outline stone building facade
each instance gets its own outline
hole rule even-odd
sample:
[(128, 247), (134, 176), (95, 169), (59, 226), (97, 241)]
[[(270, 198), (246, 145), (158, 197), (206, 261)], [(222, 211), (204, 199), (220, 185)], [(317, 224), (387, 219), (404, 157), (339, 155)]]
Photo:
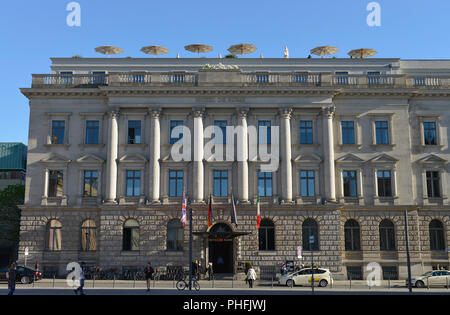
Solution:
[[(163, 59), (88, 59), (52, 58), (52, 75), (33, 75), (32, 87), (20, 90), (30, 101), (30, 123), (25, 204), (22, 208), (20, 256), (28, 246), (32, 260), (37, 260), (45, 268), (54, 268), (63, 273), (68, 262), (81, 261), (106, 268), (140, 268), (149, 260), (156, 266), (187, 266), (189, 232), (180, 226), (182, 191), (190, 198), (194, 225), (194, 258), (206, 263), (210, 261), (223, 273), (237, 272), (245, 262), (251, 262), (262, 271), (288, 261), (298, 262), (297, 249), (302, 246), (303, 263), (308, 264), (313, 252), (315, 263), (331, 270), (337, 278), (365, 278), (367, 263), (376, 262), (382, 266), (385, 277), (404, 278), (406, 274), (405, 210), (408, 216), (409, 240), (413, 274), (422, 273), (437, 265), (449, 267), (450, 209), (448, 201), (448, 138), (450, 91), (450, 61), (437, 61), (386, 59)], [(235, 134), (231, 159), (218, 160), (204, 154), (211, 139), (206, 136), (207, 126), (240, 127), (243, 132)], [(278, 167), (272, 172), (262, 172), (265, 160), (260, 151), (251, 154), (251, 128), (257, 132), (258, 144), (276, 145), (280, 155), (274, 158)], [(190, 132), (191, 148), (186, 160), (178, 160), (171, 151), (178, 137), (171, 132), (177, 126), (186, 126)], [(258, 231), (256, 224), (256, 204), (259, 194), (263, 224)], [(237, 225), (231, 223), (231, 196), (237, 199)], [(207, 226), (208, 201), (211, 194), (213, 202), (213, 226)], [(221, 63), (234, 67), (212, 66)], [(314, 243), (306, 239), (313, 235)]]

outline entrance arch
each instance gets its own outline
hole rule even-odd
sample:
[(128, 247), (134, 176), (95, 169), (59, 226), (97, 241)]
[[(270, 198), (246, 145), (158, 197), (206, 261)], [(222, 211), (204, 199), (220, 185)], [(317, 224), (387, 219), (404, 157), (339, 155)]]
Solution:
[(234, 241), (233, 237), (228, 236), (233, 232), (230, 226), (224, 223), (217, 223), (209, 230), (210, 236), (208, 241), (209, 253), (209, 262), (212, 262), (213, 266), (214, 273), (221, 274), (232, 274), (234, 270)]

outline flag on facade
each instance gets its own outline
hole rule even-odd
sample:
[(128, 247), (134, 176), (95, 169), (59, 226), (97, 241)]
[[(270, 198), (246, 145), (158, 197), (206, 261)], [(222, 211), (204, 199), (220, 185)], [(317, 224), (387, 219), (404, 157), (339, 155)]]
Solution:
[(258, 195), (257, 202), (257, 229), (261, 228), (260, 227), (261, 222), (260, 207), (260, 198)]
[(232, 225), (233, 223), (237, 225), (236, 226), (238, 225), (237, 221), (236, 208), (234, 196), (232, 194), (231, 198), (232, 196), (232, 200), (231, 215), (231, 221)]
[(212, 226), (212, 219), (213, 221), (212, 214), (212, 197), (210, 194), (210, 197), (208, 209), (208, 215), (207, 220), (208, 228)]
[(182, 206), (182, 211), (181, 220), (180, 220), (184, 227), (186, 226), (187, 216), (187, 202), (184, 191), (183, 193)]

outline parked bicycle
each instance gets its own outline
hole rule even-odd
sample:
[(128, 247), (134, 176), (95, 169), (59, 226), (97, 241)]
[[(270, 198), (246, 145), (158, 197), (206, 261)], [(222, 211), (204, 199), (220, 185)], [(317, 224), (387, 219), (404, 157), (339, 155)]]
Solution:
[[(176, 287), (179, 291), (182, 291), (189, 287), (189, 281), (187, 281), (183, 279), (182, 279), (177, 282)], [(193, 288), (197, 291), (201, 290), (200, 289), (200, 286), (198, 282), (194, 276), (192, 279), (192, 288)]]

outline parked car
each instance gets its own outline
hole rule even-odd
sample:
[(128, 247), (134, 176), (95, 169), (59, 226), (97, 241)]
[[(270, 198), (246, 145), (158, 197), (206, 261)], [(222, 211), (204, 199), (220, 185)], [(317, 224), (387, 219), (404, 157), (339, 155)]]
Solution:
[[(420, 276), (411, 278), (411, 282), (412, 286), (419, 288), (423, 288), (428, 286), (431, 287), (443, 287), (450, 286), (450, 272), (448, 271), (443, 271), (438, 270), (434, 271), (431, 271), (427, 272)], [(406, 285), (408, 285), (408, 280), (406, 280)]]
[[(19, 282), (23, 284), (29, 284), (36, 280), (41, 280), (42, 278), (42, 274), (38, 271), (22, 266), (17, 266), (16, 281), (17, 282)], [(6, 274), (8, 270), (8, 266), (7, 266), (0, 268), (0, 281), (7, 281)]]
[[(279, 285), (293, 286), (297, 285), (302, 286), (311, 286), (312, 268), (305, 268), (293, 273), (281, 276), (279, 280)], [(314, 286), (325, 287), (329, 284), (333, 284), (332, 274), (329, 269), (319, 268), (314, 268)]]

